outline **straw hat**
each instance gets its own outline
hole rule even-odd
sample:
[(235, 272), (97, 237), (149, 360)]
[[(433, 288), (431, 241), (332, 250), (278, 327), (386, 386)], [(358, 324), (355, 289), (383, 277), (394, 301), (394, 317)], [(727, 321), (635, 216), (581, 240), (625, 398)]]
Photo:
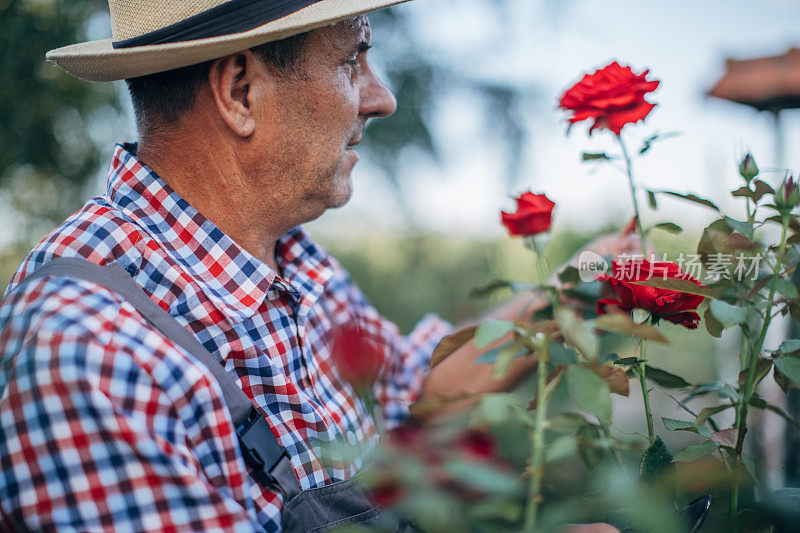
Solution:
[(214, 59), (268, 42), (277, 40), (406, 1), (402, 0), (109, 0), (113, 38), (76, 44), (49, 51), (46, 58), (74, 76), (93, 81), (111, 81), (141, 76), (178, 68)]

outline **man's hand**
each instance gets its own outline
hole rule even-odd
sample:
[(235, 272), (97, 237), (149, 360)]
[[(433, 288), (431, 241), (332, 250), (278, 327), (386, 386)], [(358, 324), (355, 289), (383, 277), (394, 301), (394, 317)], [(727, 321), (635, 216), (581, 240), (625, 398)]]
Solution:
[[(493, 366), (486, 364), (472, 364), (484, 350), (478, 350), (471, 341), (452, 354), (432, 370), (425, 383), (421, 402), (440, 403), (443, 398), (455, 398), (471, 396), (473, 401), (459, 402), (460, 407), (472, 403), (480, 394), (509, 390), (536, 367), (536, 357), (522, 357), (515, 359), (504, 376), (499, 379), (492, 377)], [(608, 234), (595, 239), (577, 253), (567, 264), (577, 267), (580, 254), (585, 251), (591, 251), (603, 257), (609, 255), (613, 258), (623, 254), (641, 254), (640, 238), (633, 235), (622, 236), (614, 234)], [(490, 312), (487, 317), (513, 321), (522, 320), (548, 305), (547, 298), (538, 292), (522, 292)], [(550, 284), (559, 286), (558, 279), (554, 275)], [(500, 345), (508, 339), (500, 339), (493, 346)]]
[[(580, 256), (585, 252), (592, 252), (604, 258), (610, 256), (612, 260), (624, 255), (633, 256), (642, 254), (641, 239), (633, 233), (625, 233), (621, 234), (609, 233), (596, 238), (582, 248), (563, 266), (548, 280), (548, 284), (555, 286), (560, 288), (561, 284), (557, 276), (558, 272), (562, 271), (566, 266), (571, 266), (576, 268), (580, 268)], [(649, 245), (647, 248), (647, 255), (654, 254), (655, 250)]]

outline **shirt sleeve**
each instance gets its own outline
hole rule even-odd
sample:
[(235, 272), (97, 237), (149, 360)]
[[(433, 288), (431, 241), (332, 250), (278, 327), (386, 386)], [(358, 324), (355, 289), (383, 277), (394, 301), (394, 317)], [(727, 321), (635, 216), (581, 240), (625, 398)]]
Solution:
[(402, 336), (396, 326), (388, 320), (382, 319), (382, 329), (386, 339), (385, 344), (388, 348), (388, 355), (384, 370), (375, 386), (375, 395), (382, 408), (385, 426), (388, 430), (397, 427), (407, 419), (410, 413), (410, 407), (421, 395), (426, 375), (426, 371), (430, 364), (432, 353), (443, 337), (452, 332), (452, 326), (434, 314), (428, 314), (419, 322), (408, 336)]
[(267, 526), (257, 523), (250, 482), (238, 448), (238, 441), (218, 387), (187, 354), (158, 333), (149, 329), (131, 306), (92, 283), (56, 278), (34, 282), (21, 294), (11, 294), (0, 308), (0, 513), (0, 524), (24, 531), (221, 531), (250, 532), (279, 529), (279, 512)]

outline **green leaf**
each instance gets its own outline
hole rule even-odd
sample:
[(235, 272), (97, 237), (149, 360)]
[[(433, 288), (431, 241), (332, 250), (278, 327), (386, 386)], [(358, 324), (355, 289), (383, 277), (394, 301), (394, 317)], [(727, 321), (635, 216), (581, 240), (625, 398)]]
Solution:
[(674, 459), (675, 461), (684, 462), (691, 462), (701, 458), (717, 450), (718, 449), (718, 445), (712, 441), (708, 440), (701, 444), (689, 446), (675, 454)]
[(508, 419), (512, 416), (514, 407), (518, 407), (517, 398), (512, 393), (492, 393), (483, 395), (476, 411), (479, 413), (479, 421), (487, 423), (497, 423), (502, 422)]
[(572, 266), (566, 266), (558, 275), (558, 280), (565, 284), (570, 283), (578, 283), (581, 281), (580, 276), (580, 271), (576, 268)]
[(746, 322), (748, 310), (745, 308), (729, 304), (721, 300), (712, 300), (709, 305), (709, 308), (711, 312), (723, 328), (723, 329), (727, 329), (736, 325)]
[(654, 484), (657, 486), (662, 484), (665, 478), (670, 477), (675, 468), (673, 458), (667, 447), (660, 436), (656, 436), (655, 440), (646, 450), (643, 455), (640, 465), (639, 477), (640, 481)]
[[(510, 501), (504, 497), (495, 497), (471, 503), (467, 509), (468, 515), (467, 520), (473, 522), (484, 522), (506, 524), (516, 523), (524, 510), (518, 502)], [(340, 533), (369, 533), (375, 529), (366, 529), (351, 532), (346, 530), (344, 531), (337, 529)]]
[(582, 161), (587, 161), (608, 160), (612, 159), (605, 153), (588, 153), (584, 152), (582, 155)]
[(558, 342), (553, 341), (548, 344), (548, 352), (551, 360), (554, 365), (569, 365), (578, 362), (578, 356), (575, 351)]
[(663, 387), (668, 388), (684, 388), (692, 385), (681, 377), (664, 370), (649, 365), (645, 365), (646, 373), (646, 378), (651, 380)]
[(707, 287), (701, 286), (696, 284), (691, 281), (677, 278), (661, 278), (655, 277), (651, 279), (633, 282), (628, 282), (634, 284), (659, 288), (690, 294), (701, 295), (709, 298), (713, 298)]
[(732, 192), (732, 196), (737, 197), (743, 197), (754, 198), (756, 193), (747, 186), (743, 186), (738, 189)]
[(574, 455), (578, 450), (578, 443), (576, 437), (572, 435), (565, 435), (557, 438), (548, 446), (545, 452), (545, 461), (549, 463), (555, 461)]
[(721, 389), (718, 394), (722, 398), (727, 398), (731, 400), (735, 403), (739, 401), (740, 395), (738, 391), (734, 389), (731, 385), (726, 383)]
[(469, 297), (472, 298), (485, 297), (499, 290), (508, 289), (515, 293), (535, 289), (535, 285), (520, 282), (497, 279), (489, 282), (485, 285), (474, 289), (469, 293)]
[(771, 411), (779, 415), (796, 428), (800, 429), (800, 423), (796, 420), (784, 410), (778, 406), (770, 404), (760, 397), (752, 396), (750, 401), (750, 405), (758, 409)]
[(695, 385), (684, 400), (684, 401), (688, 401), (696, 397), (704, 395), (713, 392), (717, 392), (723, 388), (723, 383), (705, 383), (703, 384)]
[(576, 413), (562, 413), (551, 417), (548, 421), (548, 427), (549, 429), (558, 433), (574, 433), (582, 426), (586, 425), (587, 421), (583, 415)]
[(710, 439), (714, 437), (713, 436), (710, 431), (701, 424), (696, 424), (695, 422), (666, 418), (662, 418), (662, 421), (666, 429), (673, 431), (686, 431), (698, 434)]
[(774, 194), (774, 189), (768, 184), (761, 180), (755, 180), (755, 193), (753, 198), (757, 203), (765, 194)]
[(739, 233), (745, 236), (751, 235), (753, 231), (753, 226), (748, 222), (739, 221), (727, 216), (723, 216), (723, 219), (727, 225), (731, 230)]
[(665, 223), (660, 223), (653, 226), (648, 230), (648, 232), (651, 230), (656, 229), (667, 232), (673, 234), (678, 234), (682, 232), (683, 228), (673, 223), (667, 222)]
[(593, 361), (597, 359), (597, 338), (593, 333), (591, 327), (586, 323), (580, 320), (575, 312), (563, 307), (559, 307), (555, 313), (555, 319), (565, 338), (571, 344), (589, 361)]
[(513, 360), (528, 354), (531, 352), (524, 346), (515, 346), (513, 345), (503, 349), (497, 354), (493, 369), (492, 376), (495, 379), (499, 379), (505, 375), (509, 368)]
[(671, 196), (689, 201), (698, 204), (703, 205), (712, 209), (719, 212), (719, 208), (715, 204), (709, 200), (700, 197), (693, 194), (683, 194), (675, 192), (669, 191), (654, 191), (654, 192)]
[(778, 278), (776, 286), (777, 292), (791, 299), (797, 299), (800, 295), (798, 295), (798, 290), (796, 285), (790, 279), (784, 278)]
[(726, 247), (730, 234), (730, 229), (726, 222), (722, 219), (718, 219), (705, 228), (701, 236), (701, 238), (697, 246), (697, 253), (700, 255), (703, 262), (707, 262), (709, 256), (725, 252)]
[(773, 360), (775, 367), (792, 382), (795, 387), (800, 387), (800, 359), (792, 357), (782, 356)]
[(708, 419), (712, 416), (733, 407), (733, 405), (729, 404), (724, 405), (709, 407), (702, 409), (698, 415), (696, 423), (699, 426), (705, 424)]
[(720, 338), (724, 329), (723, 325), (719, 321), (712, 313), (710, 307), (707, 307), (703, 315), (704, 319), (704, 324), (706, 329), (709, 334), (716, 338)]
[(648, 202), (651, 208), (655, 210), (658, 208), (657, 204), (657, 200), (655, 195), (653, 191), (647, 190), (648, 200)]
[(579, 446), (579, 456), (587, 469), (591, 470), (598, 466), (602, 460), (605, 453), (603, 447), (596, 445), (602, 437), (598, 428), (593, 425), (587, 424), (580, 428), (577, 433), (577, 437)]
[(484, 348), (508, 334), (514, 327), (514, 323), (506, 320), (488, 319), (479, 325), (475, 334), (475, 345), (479, 348)]
[(782, 342), (778, 349), (773, 353), (777, 355), (782, 354), (784, 355), (797, 353), (800, 352), (800, 340), (796, 339), (789, 339)]
[(495, 364), (501, 352), (505, 350), (514, 349), (517, 345), (512, 339), (501, 345), (483, 352), (472, 364)]
[(455, 460), (447, 461), (444, 466), (445, 470), (456, 479), (468, 486), (490, 494), (513, 496), (517, 495), (522, 487), (519, 477), (508, 472), (502, 471), (487, 464), (483, 464), (472, 461)]
[[(756, 366), (753, 385), (754, 386), (758, 384), (768, 375), (773, 363), (771, 359), (767, 359), (760, 356), (756, 361)], [(743, 390), (749, 373), (749, 366), (745, 370), (741, 371), (738, 378), (738, 382), (740, 390)]]
[(621, 358), (614, 361), (613, 360), (614, 364), (623, 365), (637, 365), (642, 362), (645, 362), (645, 360), (634, 357), (624, 357), (626, 358)]
[(567, 384), (570, 396), (575, 404), (581, 409), (594, 414), (603, 425), (610, 424), (612, 413), (612, 406), (609, 388), (605, 381), (590, 370), (577, 366), (567, 368), (566, 374)]
[(595, 321), (595, 328), (631, 336), (641, 339), (648, 340), (665, 344), (669, 344), (669, 342), (658, 329), (649, 324), (643, 322), (639, 323), (634, 322), (630, 316), (619, 313), (613, 313), (598, 317)]

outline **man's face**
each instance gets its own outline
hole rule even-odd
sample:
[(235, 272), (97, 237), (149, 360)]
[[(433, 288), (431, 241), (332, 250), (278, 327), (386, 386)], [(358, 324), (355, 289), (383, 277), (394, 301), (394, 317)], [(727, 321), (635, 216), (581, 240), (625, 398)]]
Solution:
[(372, 33), (366, 16), (356, 18), (310, 32), (304, 51), (296, 72), (279, 75), (274, 101), (264, 102), (258, 114), (263, 127), (270, 135), (261, 138), (264, 150), (269, 151), (269, 168), (263, 169), (268, 173), (280, 172), (279, 181), (284, 192), (297, 197), (299, 209), (307, 220), (316, 218), (329, 208), (340, 207), (348, 201), (352, 193), (351, 172), (360, 157), (353, 147), (361, 141), (364, 128), (368, 118), (390, 116), (396, 108), (396, 102), (392, 94), (371, 69), (366, 56)]

